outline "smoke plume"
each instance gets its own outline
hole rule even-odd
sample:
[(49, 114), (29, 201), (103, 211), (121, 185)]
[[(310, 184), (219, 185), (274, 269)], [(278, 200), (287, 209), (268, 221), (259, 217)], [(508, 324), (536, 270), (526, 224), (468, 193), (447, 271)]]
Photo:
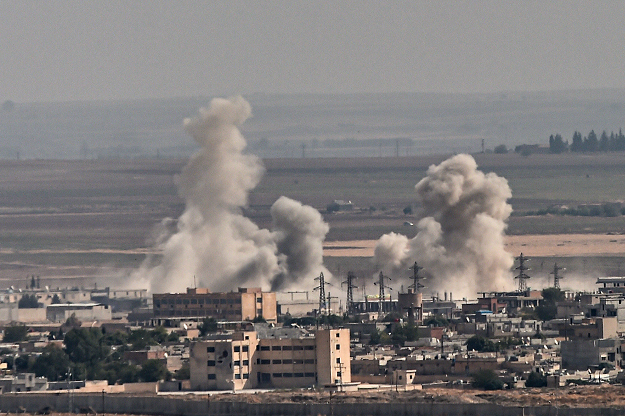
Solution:
[(241, 96), (228, 99), (213, 99), (208, 109), (201, 108), (197, 117), (184, 120), (184, 129), (200, 145), (200, 149), (183, 169), (177, 181), (180, 196), (185, 200), (185, 210), (177, 221), (164, 219), (155, 240), (163, 256), (147, 258), (135, 277), (147, 282), (152, 292), (169, 292), (182, 291), (194, 285), (220, 291), (232, 290), (239, 286), (270, 287), (275, 290), (297, 285), (303, 279), (327, 272), (322, 265), (322, 245), (329, 228), (315, 209), (285, 197), (278, 199), (270, 209), (275, 231), (260, 228), (242, 214), (242, 208), (247, 205), (249, 192), (259, 183), (264, 171), (259, 157), (244, 153), (246, 142), (238, 128), (251, 114), (250, 106)]
[(514, 258), (504, 250), (504, 232), (507, 226), (506, 222), (512, 210), (507, 201), (512, 195), (506, 180), (493, 173), (485, 174), (477, 169), (477, 165), (472, 156), (461, 154), (444, 161), (440, 164), (430, 166), (425, 177), (415, 187), (422, 210), (421, 220), (416, 224), (418, 234), (410, 240), (404, 235), (393, 233), (382, 236), (375, 247), (374, 261), (382, 271), (392, 276), (405, 277), (410, 275), (408, 269), (415, 261), (424, 269), (426, 291), (452, 291), (455, 296), (474, 296), (477, 291), (509, 290), (514, 282), (510, 273)]

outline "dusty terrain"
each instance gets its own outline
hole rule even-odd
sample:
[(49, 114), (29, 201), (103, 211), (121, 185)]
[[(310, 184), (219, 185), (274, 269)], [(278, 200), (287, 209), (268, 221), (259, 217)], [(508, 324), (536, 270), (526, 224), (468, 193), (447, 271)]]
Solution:
[[(517, 235), (505, 237), (506, 250), (515, 255), (522, 253), (527, 256), (542, 257), (577, 257), (600, 256), (625, 256), (625, 235), (603, 234), (556, 234), (552, 235)], [(324, 244), (324, 256), (331, 257), (372, 257), (377, 240), (357, 240), (355, 241), (329, 241)]]
[(286, 403), (291, 402), (310, 403), (327, 402), (340, 403), (393, 402), (459, 403), (493, 403), (505, 406), (522, 406), (583, 407), (625, 407), (625, 387), (618, 385), (600, 385), (598, 386), (575, 386), (556, 389), (539, 389), (535, 388), (495, 391), (490, 392), (471, 389), (449, 389), (437, 388), (404, 392), (386, 391), (380, 391), (349, 393), (334, 393), (330, 399), (330, 393), (304, 392), (271, 392), (255, 394), (220, 394), (211, 396), (210, 401), (243, 401), (255, 403)]

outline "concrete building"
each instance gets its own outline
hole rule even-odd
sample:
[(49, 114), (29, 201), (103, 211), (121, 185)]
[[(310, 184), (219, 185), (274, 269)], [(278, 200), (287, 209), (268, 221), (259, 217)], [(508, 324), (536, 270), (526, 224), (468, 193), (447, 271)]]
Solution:
[(561, 342), (561, 348), (562, 368), (570, 370), (586, 370), (593, 367), (596, 367), (602, 364), (611, 366), (614, 368), (620, 368), (623, 360), (623, 353), (621, 347), (621, 341), (616, 337), (611, 339), (577, 339)]
[(191, 347), (190, 360), (191, 388), (195, 390), (234, 390), (256, 388), (280, 388), (303, 387), (318, 385), (339, 385), (351, 382), (350, 358), (350, 335), (348, 329), (321, 330), (311, 333), (298, 328), (260, 328), (259, 332), (255, 331), (236, 332), (228, 335), (216, 336), (212, 339), (193, 343)]
[(262, 317), (268, 322), (277, 322), (277, 314), (276, 294), (272, 292), (262, 292), (260, 288), (239, 288), (237, 292), (211, 292), (205, 288), (188, 288), (186, 293), (153, 294), (154, 316), (157, 320), (168, 318), (197, 318), (212, 317), (217, 320), (236, 321), (252, 320)]
[(68, 303), (66, 304), (54, 304), (46, 306), (46, 316), (49, 321), (54, 322), (64, 322), (73, 315), (80, 321), (91, 321), (112, 320), (111, 308), (107, 305), (104, 305), (96, 303)]

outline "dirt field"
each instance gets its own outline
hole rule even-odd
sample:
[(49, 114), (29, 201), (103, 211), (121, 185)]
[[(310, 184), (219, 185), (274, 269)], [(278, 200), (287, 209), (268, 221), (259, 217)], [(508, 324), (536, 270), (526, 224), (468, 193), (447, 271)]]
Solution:
[[(522, 253), (527, 256), (540, 257), (583, 257), (606, 256), (625, 256), (625, 235), (587, 234), (558, 234), (554, 235), (532, 235), (506, 236), (506, 250), (515, 255)], [(325, 242), (324, 247), (324, 256), (331, 257), (335, 256), (342, 257), (372, 257), (377, 240), (357, 240), (353, 241), (341, 241)]]

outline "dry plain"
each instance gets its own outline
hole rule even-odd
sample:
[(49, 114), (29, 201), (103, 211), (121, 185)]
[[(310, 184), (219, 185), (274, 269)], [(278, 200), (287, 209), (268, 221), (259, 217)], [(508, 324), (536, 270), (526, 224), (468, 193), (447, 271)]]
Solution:
[[(43, 284), (51, 286), (110, 285), (114, 276), (122, 276), (140, 264), (147, 252), (153, 251), (152, 230), (164, 217), (177, 218), (185, 205), (176, 192), (176, 176), (187, 161), (171, 159), (107, 159), (74, 161), (56, 160), (0, 161), (0, 287), (24, 286), (32, 275), (39, 276)], [(340, 274), (352, 269), (369, 276), (373, 266), (367, 260), (375, 240), (389, 231), (414, 234), (415, 228), (403, 226), (404, 221), (417, 222), (418, 214), (404, 215), (403, 208), (415, 204), (414, 186), (424, 175), (429, 165), (445, 160), (445, 156), (330, 159), (273, 159), (264, 161), (267, 171), (260, 184), (250, 195), (245, 214), (262, 227), (271, 227), (268, 208), (281, 194), (297, 199), (322, 211), (331, 228), (326, 244), (327, 265), (332, 272)], [(559, 205), (573, 205), (622, 200), (625, 193), (625, 154), (616, 153), (596, 155), (475, 155), (481, 170), (505, 176), (512, 190), (511, 204), (516, 213)], [(619, 273), (625, 257), (625, 217), (515, 216), (509, 219), (507, 249), (515, 255), (522, 252), (541, 264), (535, 271), (546, 276), (552, 260), (564, 264), (570, 272), (600, 275)], [(352, 200), (355, 206), (354, 212), (331, 215), (324, 212), (326, 205), (336, 199)]]

